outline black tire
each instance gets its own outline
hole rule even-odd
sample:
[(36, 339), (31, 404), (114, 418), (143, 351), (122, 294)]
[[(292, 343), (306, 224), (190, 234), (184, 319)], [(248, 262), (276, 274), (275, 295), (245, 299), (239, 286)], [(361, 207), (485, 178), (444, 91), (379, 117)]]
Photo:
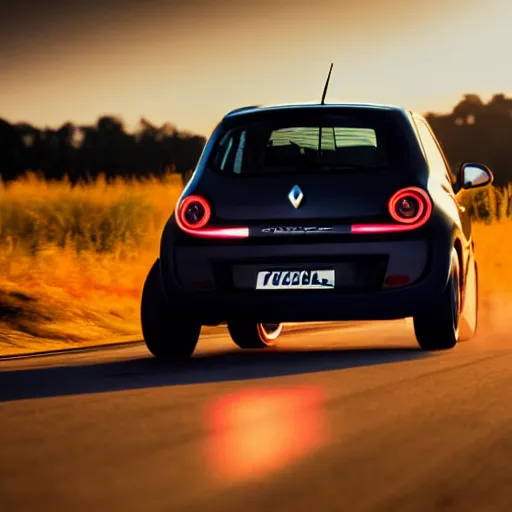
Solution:
[(451, 256), (450, 276), (446, 287), (436, 304), (427, 312), (421, 314), (414, 317), (414, 327), (416, 338), (421, 348), (428, 351), (452, 349), (458, 341), (459, 337), (460, 305), (460, 299), (461, 295), (460, 286), (460, 266), (457, 252), (453, 248)]
[(175, 312), (168, 304), (162, 291), (159, 260), (157, 260), (150, 270), (144, 285), (141, 302), (141, 324), (144, 340), (149, 351), (158, 359), (169, 361), (178, 361), (190, 358), (194, 351), (200, 335), (201, 325), (185, 315)]
[(282, 329), (282, 324), (251, 323), (240, 321), (228, 321), (228, 330), (233, 341), (242, 349), (260, 349), (274, 346), (276, 340), (281, 333)]

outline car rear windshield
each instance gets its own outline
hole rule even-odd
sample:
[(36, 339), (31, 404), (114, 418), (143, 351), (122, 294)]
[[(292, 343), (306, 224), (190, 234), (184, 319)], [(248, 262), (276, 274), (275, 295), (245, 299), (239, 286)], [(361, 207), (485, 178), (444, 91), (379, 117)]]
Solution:
[(387, 116), (352, 116), (322, 115), (305, 112), (301, 115), (275, 116), (271, 119), (253, 119), (247, 115), (245, 121), (229, 128), (220, 138), (214, 149), (209, 162), (209, 167), (218, 172), (225, 174), (249, 174), (357, 170), (373, 170), (395, 168), (403, 168), (406, 162), (403, 136), (395, 122)]

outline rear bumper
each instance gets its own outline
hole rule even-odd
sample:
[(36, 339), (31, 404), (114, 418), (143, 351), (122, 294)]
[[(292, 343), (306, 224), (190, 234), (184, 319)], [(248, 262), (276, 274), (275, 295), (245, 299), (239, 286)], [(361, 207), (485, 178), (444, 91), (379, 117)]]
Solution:
[[(292, 322), (395, 319), (413, 316), (433, 303), (443, 291), (448, 278), (451, 244), (450, 237), (443, 237), (434, 242), (426, 239), (324, 243), (311, 244), (287, 243), (254, 246), (233, 244), (200, 246), (177, 246), (167, 243), (165, 233), (162, 241), (161, 260), (162, 280), (171, 308), (183, 308), (197, 312), (202, 324), (214, 324), (234, 318), (270, 322)], [(288, 261), (298, 265), (297, 260), (303, 261), (306, 266), (331, 266), (337, 262), (372, 257), (384, 264), (379, 277), (379, 269), (374, 271), (369, 283), (356, 283), (351, 289), (338, 287), (333, 290), (254, 290), (257, 271)], [(410, 276), (410, 284), (397, 288), (386, 288), (384, 281), (388, 275), (405, 275)], [(205, 291), (194, 291), (202, 286)]]

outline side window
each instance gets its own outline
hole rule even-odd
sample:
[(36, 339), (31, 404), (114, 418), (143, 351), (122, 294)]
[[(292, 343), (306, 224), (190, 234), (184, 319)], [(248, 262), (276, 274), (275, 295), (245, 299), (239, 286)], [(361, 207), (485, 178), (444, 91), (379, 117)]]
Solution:
[(426, 123), (420, 119), (415, 120), (418, 130), (426, 155), (428, 161), (431, 166), (433, 171), (437, 174), (439, 178), (448, 180), (451, 185), (455, 183), (455, 178), (452, 173), (438, 143), (430, 129)]

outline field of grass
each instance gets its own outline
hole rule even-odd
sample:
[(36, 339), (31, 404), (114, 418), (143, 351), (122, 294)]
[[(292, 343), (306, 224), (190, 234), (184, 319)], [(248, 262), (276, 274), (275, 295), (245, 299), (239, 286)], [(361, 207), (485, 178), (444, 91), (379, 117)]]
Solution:
[[(180, 176), (171, 176), (165, 181), (128, 182), (120, 180), (108, 185), (103, 181), (92, 184), (73, 187), (67, 182), (47, 183), (32, 175), (0, 189), (0, 354), (73, 346), (140, 335), (138, 314), (141, 289), (148, 269), (157, 256), (161, 229), (171, 212), (182, 189)], [(502, 206), (510, 200), (509, 192), (498, 191), (496, 196), (478, 196), (482, 221), (475, 224), (475, 238), (480, 269), (482, 294), (488, 299), (512, 292), (512, 269), (507, 263), (508, 255), (512, 254), (512, 222), (509, 218), (510, 208)]]
[(140, 334), (138, 319), (140, 293), (147, 271), (157, 256), (162, 227), (170, 214), (182, 189), (180, 176), (171, 176), (165, 181), (128, 182), (121, 180), (107, 185), (104, 181), (73, 187), (68, 183), (46, 183), (33, 175), (0, 189), (0, 353), (61, 347)]

